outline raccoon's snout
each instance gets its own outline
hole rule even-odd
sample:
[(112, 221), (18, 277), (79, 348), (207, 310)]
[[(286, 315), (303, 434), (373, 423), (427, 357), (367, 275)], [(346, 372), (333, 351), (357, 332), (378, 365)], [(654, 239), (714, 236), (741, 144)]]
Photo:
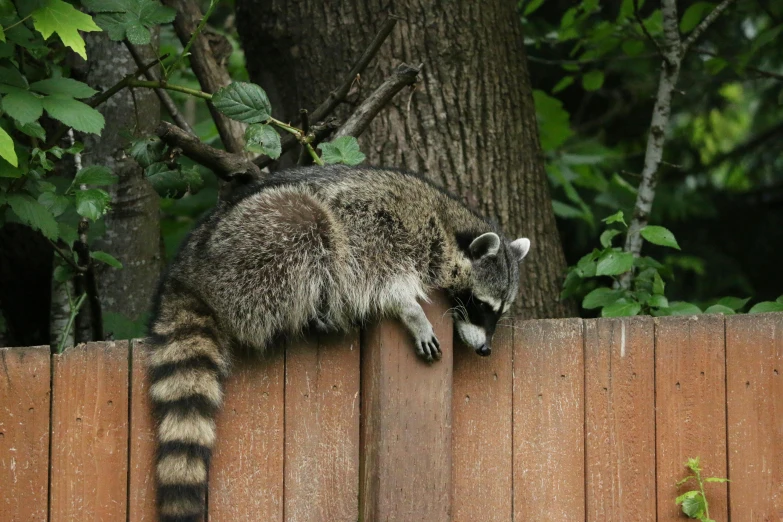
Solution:
[(489, 340), (485, 329), (472, 323), (461, 321), (456, 321), (456, 326), (457, 332), (462, 341), (481, 355), (489, 355), (490, 351)]
[(478, 355), (485, 357), (490, 355), (491, 353), (491, 347), (487, 344), (485, 344), (475, 350)]

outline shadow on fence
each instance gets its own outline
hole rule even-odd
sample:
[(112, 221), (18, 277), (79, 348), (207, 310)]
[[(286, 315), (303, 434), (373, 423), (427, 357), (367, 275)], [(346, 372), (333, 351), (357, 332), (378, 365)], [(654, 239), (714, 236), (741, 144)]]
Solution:
[[(481, 358), (459, 344), (452, 353), (452, 328), (441, 301), (426, 310), (445, 349), (443, 360), (431, 366), (418, 360), (399, 326), (388, 321), (356, 333), (310, 340), (271, 352), (261, 360), (241, 361), (227, 384), (226, 403), (218, 419), (218, 441), (210, 474), (209, 521), (370, 521), (492, 521), (609, 520), (664, 521), (681, 519), (674, 501), (686, 458), (700, 455), (707, 476), (730, 477), (731, 484), (709, 483), (710, 514), (717, 521), (783, 521), (783, 314), (582, 320), (574, 319), (516, 322), (499, 330), (491, 358)], [(154, 520), (152, 455), (154, 447), (143, 365), (144, 342), (89, 343), (51, 357), (48, 347), (0, 349), (0, 517), (3, 521)]]

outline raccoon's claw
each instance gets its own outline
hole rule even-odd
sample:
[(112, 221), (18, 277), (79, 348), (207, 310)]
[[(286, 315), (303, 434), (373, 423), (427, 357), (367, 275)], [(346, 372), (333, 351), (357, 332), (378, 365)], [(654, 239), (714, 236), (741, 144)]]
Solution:
[(427, 361), (430, 362), (441, 359), (442, 353), (438, 339), (433, 335), (430, 339), (417, 341), (417, 354)]

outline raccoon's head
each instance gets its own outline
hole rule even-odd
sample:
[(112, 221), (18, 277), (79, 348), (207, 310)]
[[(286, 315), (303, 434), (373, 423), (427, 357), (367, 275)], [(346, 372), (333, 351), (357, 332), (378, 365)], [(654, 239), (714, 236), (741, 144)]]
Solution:
[(518, 292), (519, 274), (519, 264), (529, 251), (530, 245), (529, 239), (523, 238), (510, 242), (491, 232), (480, 235), (471, 241), (466, 251), (471, 263), (471, 281), (470, 286), (454, 295), (456, 303), (454, 316), (456, 329), (462, 341), (472, 347), (479, 355), (486, 356), (491, 353), (491, 340), (498, 321), (510, 308)]

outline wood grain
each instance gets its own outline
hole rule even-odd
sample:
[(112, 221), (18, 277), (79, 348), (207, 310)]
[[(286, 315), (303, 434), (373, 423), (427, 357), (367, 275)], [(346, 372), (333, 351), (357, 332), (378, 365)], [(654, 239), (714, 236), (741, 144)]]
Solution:
[(239, 520), (283, 521), (284, 411), (284, 383), (285, 361), (283, 349), (276, 349), (261, 356), (245, 357), (236, 361), (235, 370), (225, 384), (225, 404), (217, 416), (217, 439), (209, 477), (208, 522), (235, 522)]
[(360, 398), (360, 356), (359, 335), (358, 331), (345, 335), (325, 336), (291, 345), (286, 349), (285, 419), (285, 520), (290, 522), (355, 521), (358, 517)]
[(783, 374), (783, 314), (760, 314), (726, 317), (728, 435), (731, 521), (735, 522), (783, 520)]
[(452, 482), (453, 490), (453, 522), (495, 521), (504, 522), (512, 519), (512, 384), (513, 326), (498, 327), (493, 340), (492, 356), (486, 357), (477, 356), (474, 350), (455, 339), (452, 413), (453, 417), (452, 441), (453, 447)]
[(361, 520), (379, 522), (425, 520), (432, 522), (448, 522), (451, 515), (451, 455), (452, 340), (453, 328), (451, 320), (446, 311), (449, 306), (441, 293), (433, 295), (433, 304), (423, 306), (441, 344), (443, 359), (428, 365), (415, 354), (410, 336), (398, 322), (389, 320), (370, 327), (362, 334), (362, 458), (360, 490)]
[[(700, 316), (656, 318), (655, 323), (656, 427), (657, 485), (658, 521), (674, 521), (682, 518), (679, 506), (675, 505), (674, 499), (687, 489), (677, 488), (675, 484), (690, 473), (684, 465), (688, 458), (700, 457), (705, 476), (727, 477), (725, 379), (725, 352), (724, 319), (722, 315), (698, 315)], [(706, 485), (711, 518), (715, 520), (728, 520), (726, 484), (713, 483)]]
[(3, 374), (0, 378), (0, 512), (4, 521), (13, 522), (23, 522), (47, 519), (50, 413), (50, 350), (48, 346), (27, 348), (0, 348), (0, 359)]
[(133, 340), (131, 345), (130, 405), (129, 476), (129, 504), (128, 508), (129, 522), (156, 522), (155, 485), (155, 471), (154, 458), (156, 449), (155, 426), (151, 411), (151, 402), (148, 395), (148, 385), (146, 366), (146, 347), (143, 340)]
[(581, 520), (585, 519), (584, 452), (584, 396), (583, 325), (580, 319), (564, 319), (517, 322), (514, 338), (513, 444), (514, 486), (514, 521)]
[(127, 501), (128, 419), (128, 342), (90, 343), (67, 349), (64, 354), (54, 356), (52, 422), (51, 473), (51, 507), (50, 518), (53, 522), (71, 520), (125, 520)]
[(595, 522), (632, 520), (641, 522), (656, 521), (655, 456), (654, 326), (652, 317), (585, 320), (585, 390), (586, 486), (587, 520)]

